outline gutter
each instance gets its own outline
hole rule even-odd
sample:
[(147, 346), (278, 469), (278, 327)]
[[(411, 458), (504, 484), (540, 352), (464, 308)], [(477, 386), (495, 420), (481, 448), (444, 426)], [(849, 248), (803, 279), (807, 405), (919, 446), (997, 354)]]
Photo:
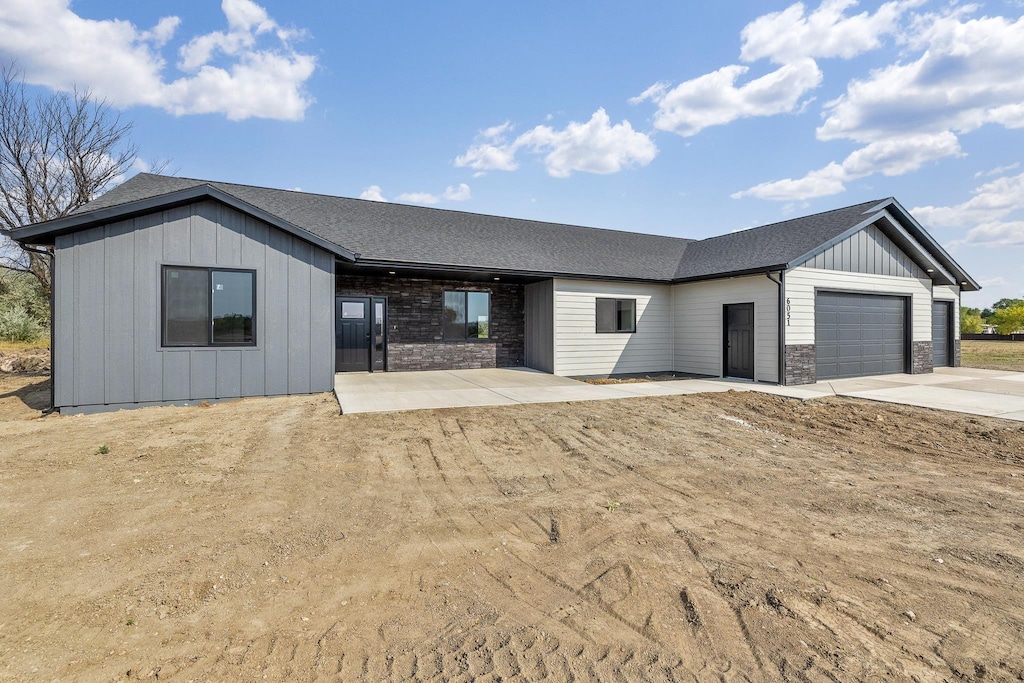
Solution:
[(51, 272), (49, 300), (50, 308), (50, 350), (51, 364), (50, 387), (50, 397), (49, 406), (41, 412), (41, 418), (53, 413), (56, 409), (55, 402), (55, 379), (56, 375), (55, 352), (55, 301), (56, 281), (55, 283), (56, 271), (55, 265), (56, 253), (51, 255), (49, 268)]
[(778, 286), (778, 383), (781, 387), (786, 385), (785, 368), (785, 317), (784, 294), (784, 270), (779, 270), (778, 279), (776, 279), (771, 271), (765, 273), (766, 277)]

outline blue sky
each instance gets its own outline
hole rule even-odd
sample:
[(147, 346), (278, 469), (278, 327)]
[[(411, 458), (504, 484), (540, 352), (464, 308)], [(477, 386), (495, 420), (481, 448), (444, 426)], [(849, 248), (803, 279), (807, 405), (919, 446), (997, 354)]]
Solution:
[(985, 287), (966, 304), (984, 305), (1004, 296), (1024, 297), (1024, 1), (1002, 0), (976, 4), (901, 0), (887, 2), (553, 3), (377, 3), (226, 0), (222, 3), (157, 0), (0, 0), (0, 59), (15, 59), (30, 84), (41, 89), (91, 88), (133, 121), (142, 164), (169, 158), (177, 175), (698, 238), (877, 198), (896, 196)]

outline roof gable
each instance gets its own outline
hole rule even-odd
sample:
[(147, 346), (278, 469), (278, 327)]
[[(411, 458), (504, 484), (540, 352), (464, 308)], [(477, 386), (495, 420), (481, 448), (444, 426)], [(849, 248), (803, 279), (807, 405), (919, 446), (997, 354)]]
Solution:
[(675, 278), (680, 281), (702, 279), (717, 275), (727, 275), (789, 268), (794, 261), (849, 230), (853, 226), (860, 226), (867, 217), (864, 212), (878, 205), (878, 200), (710, 238), (689, 245), (679, 265)]
[(796, 260), (791, 267), (803, 265), (845, 271), (930, 279), (942, 285), (958, 284), (956, 278), (935, 259), (933, 255), (914, 238), (890, 212), (886, 203), (879, 213), (871, 213), (871, 224), (854, 227)]
[(927, 278), (927, 268), (919, 264), (886, 235), (885, 231), (876, 224), (871, 224), (840, 240), (819, 250), (817, 254), (795, 265), (813, 268), (880, 275), (916, 278)]

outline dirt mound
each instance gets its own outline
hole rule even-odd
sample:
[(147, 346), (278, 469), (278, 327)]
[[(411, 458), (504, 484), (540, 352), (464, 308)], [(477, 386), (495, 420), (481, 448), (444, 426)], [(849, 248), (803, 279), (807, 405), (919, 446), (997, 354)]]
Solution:
[(51, 359), (49, 349), (41, 348), (29, 348), (29, 349), (0, 352), (0, 372), (9, 373), (49, 373), (51, 369)]

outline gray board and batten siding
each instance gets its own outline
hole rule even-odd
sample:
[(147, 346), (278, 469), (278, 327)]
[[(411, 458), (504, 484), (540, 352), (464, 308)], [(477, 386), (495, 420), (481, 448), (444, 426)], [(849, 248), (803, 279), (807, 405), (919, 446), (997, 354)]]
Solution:
[[(65, 412), (85, 412), (144, 404), (181, 403), (245, 396), (300, 394), (331, 391), (334, 377), (334, 255), (218, 202), (205, 200), (56, 237), (54, 373), (55, 404)], [(161, 346), (161, 268), (165, 265), (250, 269), (256, 272), (255, 346), (167, 348)]]
[(525, 285), (524, 317), (525, 329), (525, 364), (531, 368), (550, 373), (554, 373), (554, 281), (549, 279), (539, 282)]
[(928, 278), (928, 274), (897, 245), (875, 225), (870, 225), (826, 249), (801, 265), (812, 268), (921, 279)]

